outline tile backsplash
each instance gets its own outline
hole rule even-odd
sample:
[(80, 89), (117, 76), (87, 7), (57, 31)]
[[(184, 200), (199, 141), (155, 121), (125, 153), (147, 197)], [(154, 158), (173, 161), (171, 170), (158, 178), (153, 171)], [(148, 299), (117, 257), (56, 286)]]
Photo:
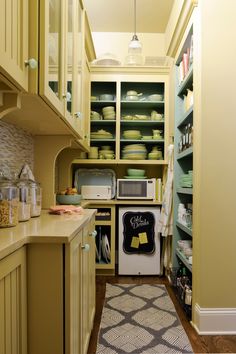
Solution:
[(13, 172), (19, 174), (23, 165), (27, 163), (33, 172), (34, 165), (34, 143), (33, 136), (28, 133), (22, 129), (6, 122), (0, 121), (0, 170), (3, 170), (7, 172)]

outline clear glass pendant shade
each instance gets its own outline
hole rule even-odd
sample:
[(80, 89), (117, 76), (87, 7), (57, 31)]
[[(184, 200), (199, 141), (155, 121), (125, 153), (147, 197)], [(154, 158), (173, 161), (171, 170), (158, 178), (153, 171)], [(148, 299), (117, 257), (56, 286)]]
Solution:
[(134, 0), (134, 33), (132, 38), (129, 44), (128, 49), (128, 54), (126, 58), (125, 59), (125, 64), (130, 65), (141, 65), (143, 64), (142, 51), (142, 45), (138, 38), (136, 34), (136, 0)]
[(132, 38), (132, 39), (129, 44), (128, 51), (130, 53), (140, 53), (141, 55), (142, 49), (142, 45), (141, 43), (138, 39), (137, 35), (135, 33)]

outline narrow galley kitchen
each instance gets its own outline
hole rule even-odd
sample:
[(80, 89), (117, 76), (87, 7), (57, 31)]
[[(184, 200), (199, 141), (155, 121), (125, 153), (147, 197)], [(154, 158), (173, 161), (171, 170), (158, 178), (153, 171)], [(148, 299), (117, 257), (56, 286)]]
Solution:
[(230, 59), (236, 57), (235, 24), (236, 0), (71, 0), (11, 1), (3, 0), (0, 18), (2, 33), (0, 37), (0, 354), (127, 354), (186, 353), (236, 353), (236, 285), (234, 281), (236, 272), (234, 231), (236, 227), (234, 185), (236, 178), (235, 156), (236, 107), (235, 92), (236, 67)]

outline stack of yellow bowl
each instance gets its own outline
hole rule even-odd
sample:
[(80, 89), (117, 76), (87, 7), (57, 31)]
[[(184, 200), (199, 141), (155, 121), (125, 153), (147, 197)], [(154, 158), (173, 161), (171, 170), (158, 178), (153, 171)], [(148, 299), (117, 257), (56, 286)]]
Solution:
[(123, 132), (123, 136), (125, 139), (136, 140), (141, 139), (142, 136), (140, 131), (138, 130), (126, 130)]
[(103, 116), (104, 120), (114, 120), (115, 118), (115, 110), (113, 106), (107, 106), (102, 108)]
[(147, 155), (147, 150), (145, 145), (143, 144), (131, 144), (125, 146), (122, 151), (122, 159), (135, 160), (142, 160), (146, 159)]

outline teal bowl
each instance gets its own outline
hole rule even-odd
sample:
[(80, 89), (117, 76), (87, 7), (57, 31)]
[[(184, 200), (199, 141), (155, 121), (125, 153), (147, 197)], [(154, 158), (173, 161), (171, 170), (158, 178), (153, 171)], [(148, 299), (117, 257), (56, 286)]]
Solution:
[(144, 177), (145, 173), (145, 170), (141, 169), (133, 169), (129, 168), (131, 169), (127, 169), (127, 172), (129, 176), (138, 177)]
[(67, 195), (57, 194), (56, 196), (56, 200), (58, 204), (65, 205), (79, 205), (81, 202), (82, 197), (81, 194)]

